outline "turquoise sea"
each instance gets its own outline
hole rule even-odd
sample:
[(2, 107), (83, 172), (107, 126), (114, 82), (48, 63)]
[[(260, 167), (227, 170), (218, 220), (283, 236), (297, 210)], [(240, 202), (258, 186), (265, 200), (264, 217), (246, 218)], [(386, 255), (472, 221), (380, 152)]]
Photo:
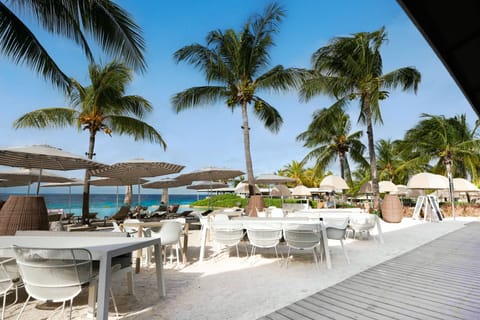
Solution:
[[(64, 209), (64, 212), (71, 212), (77, 215), (81, 215), (82, 207), (82, 194), (41, 194), (45, 199), (46, 205), (48, 209)], [(90, 194), (90, 212), (97, 212), (97, 216), (100, 217), (110, 216), (117, 211), (119, 206), (123, 205), (124, 195), (118, 195), (118, 199), (116, 194)], [(188, 194), (169, 194), (169, 204), (181, 204), (179, 211), (180, 212), (193, 202), (206, 197), (206, 195)], [(142, 206), (148, 206), (159, 205), (162, 196), (158, 194), (141, 194), (140, 199)], [(0, 200), (7, 200), (10, 194), (0, 193)], [(132, 207), (138, 205), (138, 195), (134, 195)]]

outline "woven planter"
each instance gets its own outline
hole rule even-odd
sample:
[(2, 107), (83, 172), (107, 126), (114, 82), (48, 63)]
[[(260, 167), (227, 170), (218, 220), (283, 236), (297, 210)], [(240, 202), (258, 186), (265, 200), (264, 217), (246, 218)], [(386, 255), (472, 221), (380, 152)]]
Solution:
[(5, 203), (0, 211), (0, 235), (14, 235), (17, 230), (49, 230), (48, 214), (44, 198), (39, 196), (10, 196)]
[(384, 198), (381, 206), (382, 212), (382, 217), (384, 221), (394, 223), (398, 223), (402, 221), (403, 215), (403, 207), (400, 200), (398, 197), (399, 196), (387, 194)]

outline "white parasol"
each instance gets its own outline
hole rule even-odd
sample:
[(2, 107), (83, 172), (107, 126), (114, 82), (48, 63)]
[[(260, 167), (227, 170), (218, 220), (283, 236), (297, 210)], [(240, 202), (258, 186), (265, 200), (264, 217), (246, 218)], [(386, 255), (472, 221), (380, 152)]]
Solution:
[(410, 178), (407, 184), (407, 189), (449, 189), (449, 183), (447, 178), (443, 176), (426, 172), (416, 174)]
[(141, 204), (140, 185), (146, 181), (141, 182), (140, 178), (153, 177), (177, 173), (181, 171), (184, 167), (183, 165), (174, 164), (165, 162), (152, 161), (139, 158), (137, 159), (133, 159), (129, 161), (116, 163), (112, 165), (96, 170), (92, 170), (92, 175), (96, 176), (116, 178), (119, 179), (137, 179), (137, 182), (131, 184), (138, 184), (138, 203)]
[[(387, 192), (392, 193), (397, 191), (397, 186), (393, 183), (390, 181), (379, 181), (379, 192), (381, 193), (385, 193)], [(373, 193), (372, 182), (373, 181), (366, 181), (360, 188), (359, 193), (367, 194), (368, 193)]]
[(349, 187), (345, 180), (339, 176), (334, 175), (330, 175), (326, 177), (320, 182), (319, 188), (323, 188), (332, 187), (336, 190), (344, 190), (349, 189)]
[(209, 167), (177, 176), (177, 180), (200, 181), (204, 181), (225, 180), (230, 179), (244, 174), (244, 172), (239, 170), (233, 169), (213, 167)]
[(37, 169), (15, 168), (10, 168), (0, 172), (0, 179), (6, 180), (5, 185), (8, 185), (9, 182), (11, 186), (28, 186), (27, 194), (31, 193), (30, 192), (30, 188), (31, 184), (37, 182), (65, 183), (73, 181), (72, 179), (60, 176), (50, 171)]
[[(41, 181), (42, 169), (59, 170), (63, 171), (67, 170), (90, 169), (103, 167), (105, 165), (85, 158), (48, 145), (31, 145), (33, 146), (14, 147), (0, 148), (0, 165), (5, 165), (14, 167), (31, 168), (40, 169), (39, 176), (39, 181)], [(40, 183), (37, 186), (37, 194), (39, 193)]]

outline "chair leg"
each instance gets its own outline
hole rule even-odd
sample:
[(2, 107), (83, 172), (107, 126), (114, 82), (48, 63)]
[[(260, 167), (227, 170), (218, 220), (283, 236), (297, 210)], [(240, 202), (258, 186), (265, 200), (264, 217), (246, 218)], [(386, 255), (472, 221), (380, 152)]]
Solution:
[(343, 252), (348, 264), (350, 264), (350, 261), (344, 246), (343, 240), (341, 239), (340, 238), (341, 247), (342, 245)]
[(31, 297), (29, 294), (28, 296), (20, 311), (19, 315), (17, 316), (17, 320), (19, 320), (23, 312)]
[(5, 305), (6, 305), (7, 292), (5, 292), (3, 296), (3, 304), (2, 311), (1, 320), (4, 320)]
[(119, 315), (117, 306), (115, 298), (113, 292), (112, 288), (110, 288), (110, 293), (114, 307), (116, 315), (116, 319), (118, 319)]

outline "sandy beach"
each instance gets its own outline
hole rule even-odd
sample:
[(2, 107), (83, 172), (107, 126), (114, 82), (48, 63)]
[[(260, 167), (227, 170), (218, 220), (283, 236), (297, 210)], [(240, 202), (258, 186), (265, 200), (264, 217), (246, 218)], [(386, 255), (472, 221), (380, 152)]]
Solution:
[[(209, 257), (201, 263), (197, 262), (199, 251), (200, 233), (197, 229), (189, 231), (189, 260), (187, 264), (178, 266), (168, 263), (165, 267), (167, 298), (159, 299), (157, 294), (154, 271), (144, 266), (140, 273), (135, 275), (135, 296), (126, 295), (126, 280), (115, 278), (113, 286), (121, 318), (128, 319), (246, 319), (255, 319), (337, 283), (370, 267), (414, 249), (443, 235), (461, 228), (469, 221), (478, 221), (478, 218), (460, 217), (454, 221), (450, 218), (438, 223), (432, 223), (404, 218), (402, 222), (397, 224), (382, 222), (384, 243), (382, 244), (372, 238), (368, 240), (346, 240), (346, 247), (351, 263), (347, 264), (338, 241), (329, 241), (332, 261), (332, 269), (327, 269), (325, 262), (316, 267), (310, 251), (293, 253), (287, 268), (284, 260), (276, 259), (273, 250), (259, 250), (255, 256), (246, 258), (244, 246), (240, 246), (240, 258), (236, 257), (235, 251), (214, 253), (212, 243), (207, 243)], [(51, 310), (43, 310), (47, 305), (33, 300), (27, 307), (22, 319), (43, 319), (51, 315)], [(85, 319), (87, 315), (87, 294), (86, 289), (74, 302), (74, 319)], [(6, 314), (6, 319), (14, 319), (22, 305), (18, 304), (9, 307)], [(111, 303), (109, 319), (115, 319), (114, 310)], [(280, 250), (286, 256), (286, 248), (280, 244)]]

